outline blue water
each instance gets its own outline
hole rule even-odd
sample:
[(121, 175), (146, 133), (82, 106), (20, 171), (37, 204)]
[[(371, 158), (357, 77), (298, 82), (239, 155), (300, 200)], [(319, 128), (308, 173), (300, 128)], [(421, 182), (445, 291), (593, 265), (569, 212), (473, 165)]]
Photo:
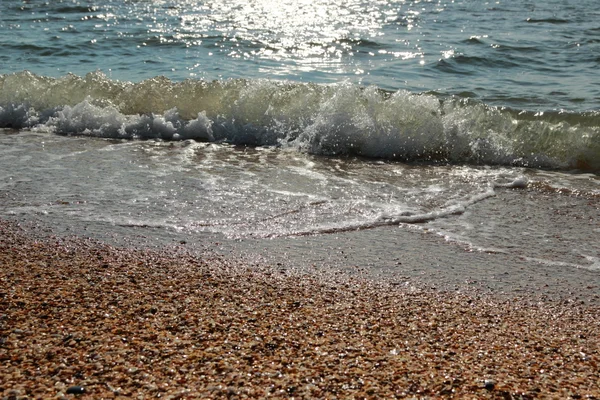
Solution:
[(585, 280), (600, 269), (600, 78), (600, 12), (595, 1), (365, 1), (357, 0), (247, 1), (121, 0), (81, 1), (3, 0), (0, 6), (0, 212), (5, 217), (36, 221), (63, 231), (100, 235), (141, 235), (169, 242), (227, 240), (247, 248), (268, 248), (294, 263), (314, 263), (336, 246), (338, 236), (346, 239), (346, 257), (350, 248), (361, 248), (349, 262), (371, 264), (376, 257), (388, 270), (398, 256), (396, 227), (420, 249), (413, 263), (423, 262), (431, 252), (418, 238), (427, 233), (442, 243), (435, 251), (448, 259), (461, 252), (481, 254), (481, 272), (504, 268)]
[(58, 77), (71, 73), (81, 76), (97, 70), (104, 72), (108, 78), (136, 82), (161, 75), (175, 81), (190, 79), (268, 78), (318, 83), (335, 83), (343, 80), (393, 91), (404, 89), (414, 92), (434, 92), (439, 95), (474, 98), (490, 105), (540, 111), (560, 109), (577, 111), (597, 110), (600, 99), (600, 83), (596, 74), (600, 61), (600, 12), (595, 1), (452, 1), (231, 1), (72, 1), (28, 1), (4, 0), (0, 6), (0, 72), (5, 74), (28, 70), (38, 75)]

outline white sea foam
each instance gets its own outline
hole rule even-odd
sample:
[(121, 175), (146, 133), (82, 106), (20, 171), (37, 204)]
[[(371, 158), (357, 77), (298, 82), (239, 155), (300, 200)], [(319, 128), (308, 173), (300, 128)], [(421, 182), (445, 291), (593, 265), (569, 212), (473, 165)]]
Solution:
[[(0, 76), (0, 127), (24, 128), (43, 127), (63, 135), (85, 135), (109, 138), (218, 141), (236, 144), (290, 148), (321, 155), (356, 155), (368, 157), (412, 161), (437, 161), (459, 163), (518, 165), (538, 167), (600, 169), (600, 117), (594, 113), (571, 115), (556, 114), (539, 116), (454, 100), (441, 100), (432, 95), (410, 93), (405, 91), (385, 92), (375, 87), (362, 87), (348, 82), (332, 85), (301, 84), (268, 80), (194, 81), (175, 83), (163, 78), (153, 79), (136, 84), (113, 81), (99, 73), (80, 78), (71, 76), (60, 79), (42, 78), (29, 73)], [(15, 91), (18, 86), (27, 89)]]
[(528, 186), (529, 182), (528, 178), (522, 175), (508, 183), (504, 183), (496, 182), (494, 184), (495, 187), (502, 188), (525, 188)]
[(596, 257), (588, 256), (584, 256), (591, 264), (576, 263), (559, 261), (533, 257), (524, 257), (524, 259), (548, 266), (559, 267), (567, 267), (572, 268), (583, 269), (593, 271), (600, 271), (600, 258)]

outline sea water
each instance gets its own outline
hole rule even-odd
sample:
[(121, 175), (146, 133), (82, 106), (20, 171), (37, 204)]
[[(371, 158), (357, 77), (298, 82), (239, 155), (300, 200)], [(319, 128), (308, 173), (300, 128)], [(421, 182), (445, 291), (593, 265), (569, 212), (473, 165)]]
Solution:
[(495, 2), (463, 1), (138, 1), (7, 1), (0, 3), (0, 213), (6, 218), (36, 222), (56, 230), (107, 239), (139, 237), (150, 243), (223, 243), (234, 252), (266, 253), (271, 261), (293, 265), (332, 266), (432, 278), (437, 282), (467, 282), (474, 276), (504, 290), (522, 286), (530, 292), (556, 281), (571, 290), (584, 285), (590, 297), (600, 292), (600, 78), (600, 14), (593, 1)]

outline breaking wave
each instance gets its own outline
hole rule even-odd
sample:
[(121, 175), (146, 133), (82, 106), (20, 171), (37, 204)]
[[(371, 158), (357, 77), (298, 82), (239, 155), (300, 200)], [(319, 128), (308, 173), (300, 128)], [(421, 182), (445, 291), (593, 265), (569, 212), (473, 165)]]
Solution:
[(228, 80), (218, 81), (188, 80), (176, 83), (162, 76), (136, 83), (113, 80), (98, 71), (82, 77), (70, 75), (59, 78), (40, 76), (24, 71), (19, 73), (0, 76), (0, 128), (47, 130), (61, 135), (84, 135), (106, 138), (216, 141), (241, 145), (278, 146), (323, 155), (352, 155), (397, 160), (526, 166), (530, 167), (600, 171), (600, 115), (599, 111), (579, 112), (535, 112), (493, 107), (467, 99), (443, 99), (431, 94), (418, 94), (405, 91), (390, 92), (374, 87), (364, 87), (348, 82), (328, 85), (269, 80)]

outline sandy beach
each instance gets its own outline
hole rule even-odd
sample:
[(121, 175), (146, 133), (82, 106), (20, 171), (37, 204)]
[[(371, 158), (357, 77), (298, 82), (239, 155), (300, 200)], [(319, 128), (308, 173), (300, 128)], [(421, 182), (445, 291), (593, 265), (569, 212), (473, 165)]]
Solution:
[(180, 247), (158, 250), (119, 248), (86, 239), (52, 237), (34, 238), (13, 224), (0, 221), (0, 395), (5, 399), (90, 398), (162, 398), (166, 399), (225, 398), (600, 398), (600, 309), (570, 300), (533, 302), (526, 298), (502, 299), (484, 295), (425, 290), (333, 274), (321, 275), (279, 270), (268, 265), (247, 265), (242, 261), (218, 256), (190, 254)]

